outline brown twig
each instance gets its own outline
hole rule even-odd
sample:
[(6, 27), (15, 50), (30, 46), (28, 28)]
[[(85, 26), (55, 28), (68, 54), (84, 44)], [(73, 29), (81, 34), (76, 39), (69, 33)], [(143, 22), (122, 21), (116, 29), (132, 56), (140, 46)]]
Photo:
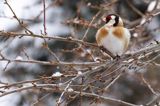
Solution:
[(0, 93), (0, 97), (14, 93), (26, 90), (37, 88), (37, 89), (41, 89), (42, 87), (42, 89), (47, 88), (52, 88), (53, 89), (54, 88), (56, 89), (59, 88), (63, 87), (57, 84), (33, 84), (35, 85), (31, 85), (26, 87), (17, 88), (10, 91), (5, 92), (1, 94)]
[[(101, 12), (101, 10), (99, 10), (95, 15), (95, 17), (94, 15), (89, 25), (90, 26), (93, 24), (94, 20), (98, 17)], [(85, 40), (90, 29), (90, 27), (88, 27), (84, 35), (83, 36), (82, 41), (84, 41)]]
[(154, 95), (157, 95), (159, 93), (156, 93), (149, 83), (149, 81), (148, 83), (142, 74), (141, 75), (142, 81), (145, 83), (150, 90)]
[(43, 12), (44, 10), (43, 17), (43, 24), (44, 30), (44, 34), (47, 35), (46, 20), (46, 5), (45, 0), (43, 0)]
[(40, 38), (42, 39), (53, 40), (65, 41), (70, 42), (83, 44), (89, 46), (99, 47), (95, 44), (91, 43), (82, 41), (82, 40), (72, 38), (68, 38), (51, 35), (49, 36), (44, 36), (36, 34), (30, 34), (20, 33), (10, 32), (0, 31), (0, 36), (4, 36), (7, 37), (5, 36), (14, 37), (21, 37), (26, 36)]
[(25, 30), (31, 34), (33, 34), (33, 32), (26, 28), (23, 22), (19, 19), (10, 5), (7, 0), (5, 0), (5, 3), (9, 8), (13, 14), (14, 16), (13, 17), (18, 21), (19, 25), (25, 29)]
[(75, 91), (72, 93), (79, 94), (81, 93), (82, 96), (91, 97), (93, 97), (107, 101), (113, 102), (119, 104), (120, 104), (124, 106), (144, 106), (142, 105), (137, 105), (126, 102), (121, 100), (108, 97), (102, 96), (92, 93), (88, 93), (84, 92)]

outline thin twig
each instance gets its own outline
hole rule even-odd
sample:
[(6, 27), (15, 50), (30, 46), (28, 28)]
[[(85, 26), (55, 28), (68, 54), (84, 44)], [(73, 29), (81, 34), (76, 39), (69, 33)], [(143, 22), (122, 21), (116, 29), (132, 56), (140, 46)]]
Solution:
[(10, 63), (10, 62), (9, 60), (3, 70), (4, 71), (6, 71), (7, 68)]
[[(92, 25), (94, 21), (98, 16), (101, 12), (101, 10), (100, 10), (96, 13), (95, 17), (94, 15), (89, 25), (90, 26)], [(90, 29), (90, 27), (89, 27), (88, 27), (82, 39), (83, 42), (85, 40)]]
[(60, 60), (57, 56), (48, 46), (47, 44), (46, 47), (50, 54), (55, 58), (57, 62), (60, 62)]
[(58, 90), (58, 88), (61, 88), (62, 86), (58, 84), (33, 84), (35, 85), (31, 85), (26, 87), (17, 88), (10, 91), (5, 92), (1, 94), (0, 93), (0, 97), (8, 95), (14, 93), (26, 90), (37, 88), (37, 89), (41, 89), (42, 87), (42, 89), (47, 88), (52, 88), (53, 89), (54, 88)]
[(130, 0), (126, 0), (127, 3), (132, 10), (142, 17), (145, 15), (140, 11), (132, 4)]
[(34, 106), (44, 99), (48, 97), (46, 96), (48, 96), (52, 93), (48, 93), (46, 94), (40, 98), (35, 102), (30, 105), (33, 106)]
[(54, 61), (50, 62), (45, 61), (31, 60), (23, 60), (9, 59), (0, 59), (0, 61), (9, 61), (11, 63), (27, 63), (32, 64), (32, 63), (44, 65), (52, 65), (50, 66), (55, 65), (61, 65), (76, 66), (97, 66), (103, 63), (97, 62), (61, 62), (63, 61), (59, 62)]
[(154, 105), (158, 102), (156, 101), (160, 101), (160, 94), (157, 95), (159, 96), (155, 96), (152, 100), (148, 102), (145, 106), (157, 106), (159, 105)]
[(21, 27), (22, 27), (31, 34), (33, 34), (33, 32), (28, 29), (24, 26), (23, 22), (21, 22), (17, 16), (14, 11), (10, 5), (7, 0), (5, 0), (5, 3), (9, 8), (10, 9), (14, 16), (13, 16), (18, 22)]
[(115, 83), (120, 77), (122, 75), (122, 71), (115, 79), (114, 77), (114, 80), (109, 83), (104, 89), (106, 91), (107, 91), (109, 87)]
[(47, 35), (46, 20), (46, 5), (45, 0), (43, 0), (43, 12), (44, 10), (43, 17), (43, 24), (44, 30), (44, 34)]
[(61, 94), (57, 102), (57, 106), (60, 106), (62, 99), (63, 96), (67, 91), (71, 84), (74, 79), (75, 78), (71, 79), (67, 85), (64, 90)]
[(142, 74), (141, 75), (142, 81), (146, 84), (150, 91), (155, 95), (157, 95), (157, 94), (154, 90), (149, 83), (149, 82), (146, 81)]
[(144, 106), (142, 105), (137, 105), (126, 102), (121, 100), (108, 97), (101, 96), (93, 93), (89, 93), (83, 92), (75, 91), (72, 93), (79, 94), (81, 93), (82, 96), (91, 97), (93, 97), (107, 101), (113, 102), (119, 104), (123, 105), (124, 106)]
[(82, 41), (82, 40), (72, 38), (68, 38), (62, 37), (52, 35), (48, 36), (50, 35), (46, 36), (44, 36), (36, 34), (30, 34), (20, 33), (10, 32), (0, 31), (0, 36), (4, 36), (7, 37), (5, 36), (14, 37), (24, 37), (22, 36), (26, 37), (25, 36), (33, 37), (36, 38), (34, 37), (38, 38), (50, 40), (57, 40), (69, 42), (78, 43), (83, 44), (88, 46), (99, 47), (95, 44), (91, 43)]

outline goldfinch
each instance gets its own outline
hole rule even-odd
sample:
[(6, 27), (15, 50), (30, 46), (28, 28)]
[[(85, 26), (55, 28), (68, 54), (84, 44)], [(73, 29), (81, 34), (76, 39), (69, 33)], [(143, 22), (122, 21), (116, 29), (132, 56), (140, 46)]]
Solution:
[(106, 16), (104, 20), (106, 24), (99, 29), (96, 34), (96, 40), (98, 45), (101, 49), (101, 50), (109, 55), (113, 58), (121, 56), (127, 49), (129, 44), (131, 35), (129, 30), (128, 29), (124, 27), (122, 19), (117, 15), (113, 14), (108, 14), (110, 15)]

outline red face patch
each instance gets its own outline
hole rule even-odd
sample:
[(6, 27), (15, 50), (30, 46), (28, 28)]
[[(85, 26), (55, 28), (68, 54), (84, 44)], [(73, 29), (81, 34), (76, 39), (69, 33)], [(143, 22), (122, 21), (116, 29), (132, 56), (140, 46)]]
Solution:
[(110, 15), (105, 18), (111, 19), (111, 15)]
[(108, 20), (111, 20), (111, 16), (109, 14), (106, 18), (106, 23), (110, 21)]

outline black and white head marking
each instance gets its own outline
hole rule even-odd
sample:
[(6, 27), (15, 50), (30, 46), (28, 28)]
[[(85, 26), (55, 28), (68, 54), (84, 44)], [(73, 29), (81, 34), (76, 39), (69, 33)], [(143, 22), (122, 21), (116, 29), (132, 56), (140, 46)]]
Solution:
[(106, 18), (105, 22), (110, 24), (114, 26), (117, 26), (119, 22), (120, 18), (118, 15), (113, 14), (109, 14)]

